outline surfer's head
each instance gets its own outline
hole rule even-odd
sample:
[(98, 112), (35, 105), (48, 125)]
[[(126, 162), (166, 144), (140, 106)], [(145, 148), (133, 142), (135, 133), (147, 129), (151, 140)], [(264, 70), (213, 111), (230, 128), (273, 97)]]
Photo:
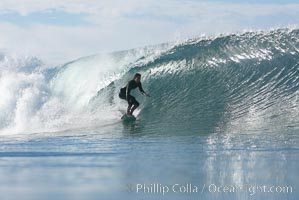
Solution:
[(137, 73), (134, 75), (134, 78), (135, 82), (139, 83), (141, 78), (141, 74)]

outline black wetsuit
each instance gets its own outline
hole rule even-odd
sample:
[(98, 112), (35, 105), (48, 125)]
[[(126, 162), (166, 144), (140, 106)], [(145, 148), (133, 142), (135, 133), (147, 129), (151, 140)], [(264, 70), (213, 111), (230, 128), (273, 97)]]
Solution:
[(139, 102), (135, 99), (136, 98), (130, 95), (130, 91), (133, 89), (139, 88), (140, 92), (145, 93), (141, 85), (141, 82), (138, 83), (134, 80), (130, 80), (132, 81), (129, 81), (127, 85), (124, 87), (120, 89), (119, 97), (122, 99), (124, 99), (128, 101), (129, 106), (134, 105), (137, 107), (139, 106)]

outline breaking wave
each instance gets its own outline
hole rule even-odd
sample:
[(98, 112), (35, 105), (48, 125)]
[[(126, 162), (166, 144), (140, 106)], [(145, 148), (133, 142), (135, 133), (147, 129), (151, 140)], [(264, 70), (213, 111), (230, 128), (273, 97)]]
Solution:
[(4, 54), (0, 54), (0, 91), (2, 95), (0, 110), (0, 131), (7, 134), (25, 132), (57, 131), (71, 128), (99, 126), (109, 122), (118, 122), (121, 114), (118, 110), (126, 110), (126, 103), (118, 98), (118, 91), (137, 72), (142, 74), (143, 88), (151, 94), (150, 98), (139, 96), (138, 91), (133, 91), (141, 105), (137, 112), (138, 117), (143, 124), (152, 127), (166, 127), (168, 132), (187, 130), (210, 133), (221, 130), (228, 130), (234, 132), (245, 130), (283, 129), (287, 127), (299, 127), (298, 91), (299, 87), (299, 29), (282, 29), (269, 32), (249, 32), (242, 34), (233, 34), (211, 38), (202, 38), (185, 41), (178, 44), (171, 43), (119, 52), (85, 57), (51, 69), (43, 69), (42, 62), (35, 58), (27, 58), (17, 59)]

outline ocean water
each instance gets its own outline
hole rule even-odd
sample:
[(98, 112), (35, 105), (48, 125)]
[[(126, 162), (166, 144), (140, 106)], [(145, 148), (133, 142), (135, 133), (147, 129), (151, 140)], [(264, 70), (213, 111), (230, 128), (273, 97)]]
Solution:
[[(0, 90), (1, 94), (0, 107), (0, 189), (1, 199), (178, 199), (299, 199), (299, 98), (299, 29), (280, 29), (267, 32), (252, 32), (194, 39), (178, 43), (170, 43), (108, 54), (102, 54), (86, 57), (52, 68), (46, 67), (38, 58), (28, 57), (20, 57), (3, 52), (0, 55)], [(136, 72), (142, 73), (143, 89), (151, 94), (151, 98), (143, 97), (137, 90), (132, 93), (141, 104), (136, 113), (137, 121), (128, 123), (123, 122), (120, 118), (127, 105), (124, 101), (118, 98), (118, 92)]]

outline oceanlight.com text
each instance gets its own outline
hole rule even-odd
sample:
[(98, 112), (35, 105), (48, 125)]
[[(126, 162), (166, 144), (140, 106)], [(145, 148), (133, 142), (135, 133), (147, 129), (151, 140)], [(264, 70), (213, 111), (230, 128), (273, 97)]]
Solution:
[(293, 192), (293, 187), (286, 185), (282, 186), (278, 185), (239, 185), (241, 186), (235, 185), (218, 185), (213, 183), (211, 184), (204, 184), (200, 185), (189, 183), (185, 184), (181, 184), (177, 183), (169, 185), (157, 183), (152, 183), (148, 184), (142, 183), (136, 184), (130, 184), (127, 186), (131, 192), (134, 192), (138, 194), (160, 194), (165, 195), (169, 193), (202, 193), (207, 192), (212, 194), (215, 193), (236, 193), (245, 192), (252, 196), (258, 193), (280, 193), (289, 194)]

